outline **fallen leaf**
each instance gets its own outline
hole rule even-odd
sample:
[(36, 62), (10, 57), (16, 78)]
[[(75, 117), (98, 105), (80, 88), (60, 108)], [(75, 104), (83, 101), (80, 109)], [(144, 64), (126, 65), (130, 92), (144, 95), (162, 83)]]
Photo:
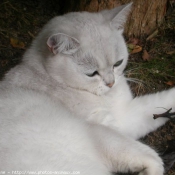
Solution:
[(135, 48), (135, 45), (130, 43), (131, 44), (127, 44), (128, 48), (132, 50)]
[(172, 140), (174, 138), (172, 136), (168, 135), (165, 137), (169, 140)]
[(170, 51), (166, 53), (169, 55), (175, 54), (175, 50), (174, 51)]
[(168, 85), (170, 86), (173, 86), (175, 83), (175, 82), (169, 81), (164, 83)]
[(128, 47), (128, 52), (131, 53), (132, 51), (133, 50)]
[(137, 53), (142, 51), (142, 47), (137, 45), (136, 45), (132, 51), (131, 50), (131, 54)]
[(6, 66), (8, 64), (8, 60), (1, 60), (0, 63), (2, 67)]
[(139, 39), (137, 38), (130, 38), (128, 43), (135, 45), (137, 45), (139, 43)]
[(147, 50), (144, 49), (142, 57), (144, 61), (149, 61), (150, 60), (150, 56), (147, 51)]
[(19, 41), (19, 40), (14, 38), (10, 38), (10, 43), (14, 48), (18, 48), (23, 49), (25, 48), (25, 44), (21, 41)]

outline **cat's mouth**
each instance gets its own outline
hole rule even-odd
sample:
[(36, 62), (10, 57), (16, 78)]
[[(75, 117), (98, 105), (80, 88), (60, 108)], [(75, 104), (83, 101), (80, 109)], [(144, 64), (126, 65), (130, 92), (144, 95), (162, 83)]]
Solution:
[(81, 87), (76, 88), (78, 87), (67, 86), (70, 88), (83, 93), (86, 92), (92, 94), (96, 96), (100, 96), (105, 95), (108, 91), (109, 93), (110, 89), (112, 89), (112, 87), (110, 88), (111, 87), (105, 86), (99, 86), (98, 88), (90, 90), (85, 88), (79, 88)]

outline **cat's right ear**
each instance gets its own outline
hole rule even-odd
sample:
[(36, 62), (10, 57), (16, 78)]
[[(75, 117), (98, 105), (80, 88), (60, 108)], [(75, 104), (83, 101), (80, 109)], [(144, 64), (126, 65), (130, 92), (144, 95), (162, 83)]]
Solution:
[(70, 55), (74, 53), (78, 50), (79, 46), (80, 45), (78, 40), (77, 39), (62, 33), (59, 33), (55, 34), (49, 37), (47, 41), (47, 45), (49, 49), (52, 53), (56, 55), (56, 54), (60, 53)]
[(110, 21), (111, 26), (118, 30), (122, 30), (121, 31), (124, 29), (124, 25), (130, 12), (132, 8), (132, 3), (133, 5), (132, 1), (131, 3), (119, 6), (110, 10), (105, 10), (101, 11), (102, 14), (107, 21)]

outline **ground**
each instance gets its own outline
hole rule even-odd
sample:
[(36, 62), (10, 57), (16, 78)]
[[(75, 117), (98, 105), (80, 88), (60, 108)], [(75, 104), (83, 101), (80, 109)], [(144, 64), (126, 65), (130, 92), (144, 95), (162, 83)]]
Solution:
[[(175, 11), (171, 3), (163, 24), (146, 40), (146, 37), (138, 38), (132, 38), (126, 39), (128, 46), (133, 45), (138, 45), (142, 50), (140, 53), (130, 54), (129, 63), (125, 72), (127, 77), (132, 78), (131, 88), (136, 96), (143, 94), (156, 92), (162, 90), (171, 88), (175, 86)], [(45, 23), (54, 16), (59, 14), (59, 7), (54, 3), (54, 10), (52, 4), (48, 4), (44, 1), (33, 1), (29, 0), (27, 1), (17, 0), (19, 1), (11, 0), (1, 0), (0, 5), (0, 79), (2, 79), (5, 73), (11, 68), (20, 62), (23, 54), (32, 41)], [(167, 149), (169, 143), (175, 138), (175, 121), (171, 121), (159, 129), (155, 132), (151, 133), (141, 140), (157, 150), (160, 154)], [(165, 174), (168, 175), (175, 175), (175, 165)]]

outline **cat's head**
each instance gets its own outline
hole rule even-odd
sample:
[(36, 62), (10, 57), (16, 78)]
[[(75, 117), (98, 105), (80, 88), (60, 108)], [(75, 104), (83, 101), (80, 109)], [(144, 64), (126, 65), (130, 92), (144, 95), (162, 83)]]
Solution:
[[(46, 26), (45, 33), (50, 34), (47, 41), (47, 46), (49, 47), (50, 53), (46, 61), (46, 68), (49, 74), (55, 79), (60, 82), (65, 84), (70, 87), (81, 90), (84, 90), (97, 95), (102, 95), (109, 91), (113, 86), (117, 86), (117, 82), (122, 74), (127, 62), (128, 56), (127, 48), (122, 35), (123, 31), (123, 26), (126, 20), (131, 8), (131, 3), (126, 5), (122, 6), (109, 10), (102, 11), (98, 13), (90, 13), (86, 12), (80, 13), (71, 13), (63, 16), (55, 18)], [(52, 29), (47, 29), (50, 27)]]

